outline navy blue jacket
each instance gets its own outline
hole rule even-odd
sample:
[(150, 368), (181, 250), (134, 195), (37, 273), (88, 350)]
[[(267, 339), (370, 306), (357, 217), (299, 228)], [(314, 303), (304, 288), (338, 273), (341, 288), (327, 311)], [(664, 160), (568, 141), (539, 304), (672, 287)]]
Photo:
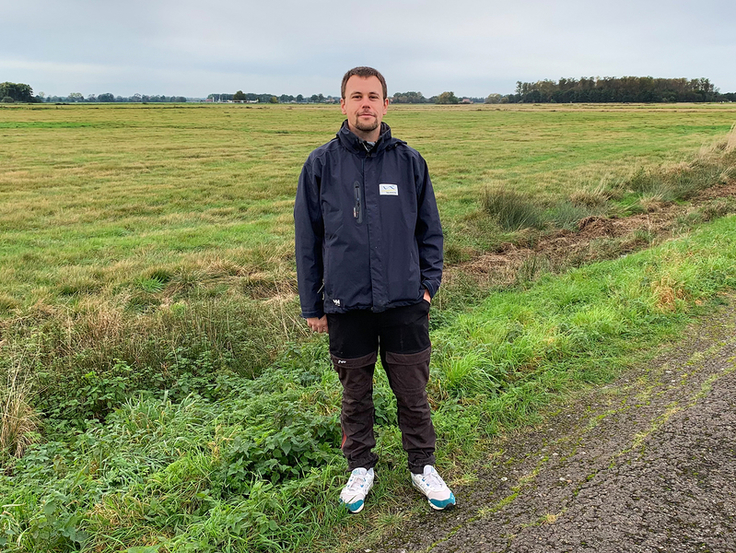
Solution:
[(306, 160), (299, 180), (294, 211), (296, 256), (299, 292), (303, 318), (320, 317), (325, 313), (343, 313), (351, 310), (370, 309), (375, 312), (420, 302), (426, 288), (433, 297), (440, 286), (443, 264), (443, 236), (437, 207), (426, 163), (419, 153), (404, 142), (392, 137), (389, 126), (382, 122), (380, 138), (370, 152), (344, 122), (335, 139), (313, 151)]

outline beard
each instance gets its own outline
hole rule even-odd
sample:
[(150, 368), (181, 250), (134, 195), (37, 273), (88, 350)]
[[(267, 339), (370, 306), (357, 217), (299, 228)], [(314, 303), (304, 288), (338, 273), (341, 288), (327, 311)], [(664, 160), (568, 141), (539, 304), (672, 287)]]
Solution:
[(372, 120), (363, 120), (360, 116), (356, 116), (354, 126), (357, 129), (363, 132), (371, 132), (378, 128), (379, 124), (378, 118), (374, 116)]

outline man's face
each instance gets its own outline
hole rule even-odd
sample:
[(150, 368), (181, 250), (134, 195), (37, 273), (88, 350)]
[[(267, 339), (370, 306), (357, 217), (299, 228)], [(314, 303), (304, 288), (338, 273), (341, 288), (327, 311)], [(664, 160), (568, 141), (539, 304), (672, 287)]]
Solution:
[(342, 113), (347, 116), (350, 130), (364, 140), (373, 141), (377, 140), (380, 135), (380, 125), (383, 117), (386, 113), (389, 101), (383, 98), (382, 86), (378, 78), (374, 76), (364, 78), (353, 74), (347, 81), (345, 91), (345, 97), (341, 99), (341, 105)]

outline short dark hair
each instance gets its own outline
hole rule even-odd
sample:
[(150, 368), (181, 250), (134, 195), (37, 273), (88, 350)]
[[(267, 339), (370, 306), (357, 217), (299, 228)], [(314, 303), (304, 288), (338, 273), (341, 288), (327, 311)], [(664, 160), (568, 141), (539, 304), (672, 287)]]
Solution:
[(364, 78), (373, 77), (377, 77), (382, 86), (383, 96), (384, 101), (387, 97), (387, 87), (385, 79), (381, 73), (372, 67), (360, 66), (349, 70), (343, 77), (341, 87), (341, 97), (345, 99), (346, 85), (351, 76), (358, 76)]

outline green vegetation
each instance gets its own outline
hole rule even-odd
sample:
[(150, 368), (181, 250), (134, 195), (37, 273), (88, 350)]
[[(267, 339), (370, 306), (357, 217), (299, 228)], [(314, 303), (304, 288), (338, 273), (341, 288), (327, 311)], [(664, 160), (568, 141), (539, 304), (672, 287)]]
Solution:
[(27, 103), (40, 102), (41, 100), (33, 95), (33, 91), (30, 85), (19, 83), (4, 82), (0, 84), (0, 98), (3, 103), (9, 103), (20, 102)]
[[(201, 393), (141, 391), (129, 394), (100, 422), (88, 419), (86, 429), (33, 447), (19, 460), (8, 460), (0, 488), (7, 502), (0, 517), (1, 537), (10, 551), (115, 550), (122, 546), (160, 546), (162, 551), (303, 551), (319, 543), (333, 543), (335, 528), (366, 521), (348, 519), (333, 499), (342, 482), (338, 423), (339, 385), (327, 362), (322, 341), (286, 352), (271, 369), (253, 380), (223, 373), (199, 383)], [(525, 423), (555, 395), (586, 383), (607, 381), (622, 368), (633, 349), (674, 334), (697, 304), (717, 302), (719, 292), (736, 286), (736, 243), (733, 239), (735, 220), (732, 216), (702, 228), (691, 236), (617, 261), (600, 263), (557, 277), (549, 276), (528, 289), (494, 294), (475, 310), (434, 333), (435, 359), (430, 392), (442, 447), (441, 464), (466, 463), (481, 454), (483, 441), (502, 429)], [(384, 377), (379, 377), (376, 393), (382, 481), (371, 502), (380, 509), (411, 493), (407, 482), (390, 389)], [(114, 377), (90, 386), (99, 399), (121, 384)]]
[(443, 92), (437, 97), (436, 102), (438, 104), (458, 104), (459, 100), (451, 90)]
[(736, 173), (734, 164), (736, 141), (736, 124), (726, 139), (707, 149), (702, 149), (699, 155), (690, 161), (665, 167), (648, 168), (640, 167), (626, 178), (615, 179), (603, 178), (597, 185), (578, 189), (567, 195), (553, 200), (541, 201), (532, 194), (503, 187), (490, 187), (485, 190), (481, 201), (482, 211), (491, 217), (503, 231), (517, 231), (523, 229), (543, 229), (547, 227), (575, 230), (579, 221), (591, 215), (625, 216), (665, 204), (690, 200), (703, 190), (715, 184), (726, 184)]
[(707, 78), (696, 79), (637, 77), (630, 76), (618, 78), (614, 77), (569, 79), (562, 78), (558, 81), (546, 80), (534, 82), (517, 82), (516, 94), (505, 96), (506, 101), (530, 103), (551, 102), (559, 103), (582, 102), (608, 103), (613, 102), (696, 102), (733, 101), (736, 97), (734, 93), (721, 94)]
[[(0, 546), (7, 551), (304, 551), (335, 546), (350, 528), (378, 529), (396, 518), (390, 509), (414, 499), (406, 475), (393, 397), (380, 370), (375, 393), (381, 475), (368, 517), (347, 517), (334, 500), (344, 478), (338, 417), (341, 388), (328, 362), (325, 337), (307, 336), (295, 305), (291, 211), (298, 172), (309, 151), (329, 138), (342, 119), (336, 108), (268, 106), (106, 106), (16, 107), (1, 107), (0, 194), (0, 383), (0, 465)], [(712, 202), (681, 223), (693, 233), (644, 252), (555, 275), (552, 267), (523, 267), (512, 290), (471, 289), (458, 277), (442, 290), (432, 317), (434, 351), (430, 394), (441, 445), (439, 461), (446, 474), (456, 478), (483, 454), (483, 443), (504, 429), (526, 423), (559, 392), (615, 376), (637, 350), (672, 336), (693, 315), (736, 285), (734, 217), (698, 224), (734, 212), (732, 202)], [(724, 141), (735, 114), (723, 106), (652, 109), (607, 106), (603, 109), (432, 107), (391, 109), (388, 120), (399, 136), (424, 152), (432, 171), (452, 262), (470, 259), (507, 241), (534, 239), (554, 228), (571, 228), (580, 214), (620, 215), (645, 211), (654, 202), (681, 202), (701, 188), (734, 178), (734, 134)], [(505, 223), (501, 215), (513, 207), (536, 214), (536, 223)]]

